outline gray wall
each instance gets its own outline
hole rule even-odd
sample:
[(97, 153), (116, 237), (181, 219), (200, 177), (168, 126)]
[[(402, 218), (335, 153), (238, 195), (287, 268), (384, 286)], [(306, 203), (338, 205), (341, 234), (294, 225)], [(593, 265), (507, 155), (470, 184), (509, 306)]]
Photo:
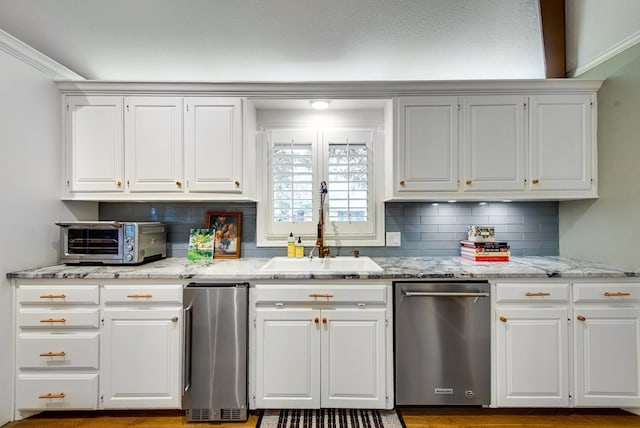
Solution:
[(640, 213), (640, 91), (640, 44), (611, 59), (583, 77), (607, 77), (598, 94), (598, 148), (599, 200), (561, 202), (559, 210), (560, 216), (560, 252), (562, 256), (613, 264), (636, 269), (640, 267), (640, 260), (636, 247), (640, 237), (640, 229), (637, 224)]
[[(490, 224), (496, 226), (496, 239), (509, 242), (513, 256), (553, 256), (559, 254), (558, 221), (558, 202), (535, 202), (489, 203), (482, 205), (475, 203), (443, 203), (435, 206), (430, 203), (386, 203), (386, 232), (401, 232), (402, 247), (359, 247), (363, 255), (380, 256), (459, 256), (459, 240), (465, 239), (467, 226), (471, 224)], [(256, 247), (256, 205), (252, 203), (229, 203), (223, 204), (201, 203), (100, 203), (100, 220), (147, 221), (154, 219), (165, 222), (169, 225), (169, 256), (186, 257), (189, 228), (204, 227), (206, 212), (211, 211), (239, 211), (243, 213), (241, 248), (241, 257), (266, 257), (287, 255), (285, 247)], [(333, 255), (350, 255), (351, 248), (332, 249)]]

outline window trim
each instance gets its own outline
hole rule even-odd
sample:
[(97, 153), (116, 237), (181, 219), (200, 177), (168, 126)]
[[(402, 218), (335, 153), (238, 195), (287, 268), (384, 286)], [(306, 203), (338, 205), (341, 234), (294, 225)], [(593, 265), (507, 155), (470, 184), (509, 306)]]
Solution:
[[(301, 236), (305, 246), (314, 246), (316, 241), (319, 198), (317, 191), (321, 177), (327, 173), (327, 163), (328, 151), (324, 150), (325, 144), (323, 137), (325, 133), (344, 132), (369, 132), (372, 138), (370, 151), (372, 155), (369, 159), (369, 213), (371, 217), (370, 228), (367, 232), (349, 230), (348, 222), (338, 222), (334, 224), (328, 221), (328, 215), (325, 211), (325, 244), (329, 246), (385, 246), (384, 227), (385, 218), (384, 203), (384, 133), (378, 124), (367, 123), (354, 125), (344, 124), (328, 124), (320, 126), (263, 125), (257, 135), (258, 181), (258, 195), (256, 229), (256, 246), (261, 247), (275, 247), (286, 246), (290, 231), (296, 236)], [(314, 160), (314, 168), (324, 170), (319, 174), (314, 172), (313, 183), (314, 194), (313, 203), (313, 222), (287, 223), (287, 230), (275, 231), (272, 226), (273, 201), (272, 203), (271, 148), (270, 133), (304, 132), (316, 131), (316, 160)]]

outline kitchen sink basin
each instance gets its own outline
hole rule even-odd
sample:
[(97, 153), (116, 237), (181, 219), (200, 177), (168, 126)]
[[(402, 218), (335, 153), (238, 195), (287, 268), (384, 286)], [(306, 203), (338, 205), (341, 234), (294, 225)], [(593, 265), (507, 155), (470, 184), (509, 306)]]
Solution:
[(289, 272), (312, 273), (330, 273), (337, 272), (360, 273), (367, 273), (380, 272), (384, 270), (369, 257), (356, 257), (342, 256), (340, 257), (328, 257), (322, 258), (316, 257), (312, 258), (306, 257), (302, 258), (274, 257), (263, 266), (260, 270), (262, 272), (280, 272), (285, 273)]

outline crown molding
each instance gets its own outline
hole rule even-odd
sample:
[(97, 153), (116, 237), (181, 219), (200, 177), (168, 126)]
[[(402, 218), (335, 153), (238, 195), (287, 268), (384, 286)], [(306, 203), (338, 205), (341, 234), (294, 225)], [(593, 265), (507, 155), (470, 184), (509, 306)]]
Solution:
[(0, 29), (0, 50), (3, 51), (49, 76), (55, 80), (85, 80), (84, 78), (71, 70), (67, 68), (21, 41)]
[(640, 31), (612, 46), (596, 57), (572, 70), (567, 73), (569, 77), (578, 77), (601, 64), (632, 47), (639, 43), (640, 43)]

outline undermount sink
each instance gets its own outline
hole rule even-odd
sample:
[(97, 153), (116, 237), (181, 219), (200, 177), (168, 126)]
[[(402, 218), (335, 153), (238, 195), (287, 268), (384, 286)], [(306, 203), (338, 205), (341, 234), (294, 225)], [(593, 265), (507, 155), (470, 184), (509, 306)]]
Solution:
[(369, 257), (357, 257), (341, 256), (339, 257), (328, 257), (322, 258), (316, 257), (312, 258), (306, 257), (302, 258), (274, 257), (263, 266), (260, 270), (262, 272), (280, 272), (284, 273), (291, 272), (325, 273), (340, 272), (358, 273), (363, 272), (371, 273), (374, 272), (380, 272), (384, 270)]

